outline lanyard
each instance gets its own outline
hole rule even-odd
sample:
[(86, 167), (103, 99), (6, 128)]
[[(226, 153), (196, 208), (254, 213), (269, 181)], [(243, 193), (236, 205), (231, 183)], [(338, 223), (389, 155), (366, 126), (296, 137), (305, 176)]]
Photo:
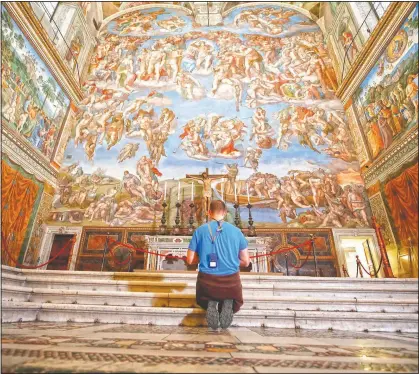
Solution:
[(212, 231), (210, 223), (207, 224), (208, 226), (209, 231), (211, 239), (213, 246), (213, 252), (215, 249), (215, 242), (217, 238), (221, 233), (222, 229), (222, 223), (221, 223), (217, 221), (218, 225), (217, 230), (214, 236), (212, 233)]

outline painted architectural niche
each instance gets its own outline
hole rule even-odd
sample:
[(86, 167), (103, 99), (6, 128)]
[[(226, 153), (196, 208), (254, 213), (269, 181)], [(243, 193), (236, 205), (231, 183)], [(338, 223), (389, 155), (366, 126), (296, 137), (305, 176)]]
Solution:
[(357, 116), (360, 120), (362, 129), (366, 136), (373, 160), (380, 155), (409, 130), (417, 125), (418, 117), (418, 96), (417, 92), (418, 76), (418, 6), (416, 6), (393, 39), (386, 48), (384, 53), (362, 83), (355, 95), (353, 100)]
[[(192, 195), (192, 180), (185, 175), (202, 173), (207, 167), (210, 173), (226, 176), (212, 180), (212, 197), (225, 199), (230, 212), (227, 219), (232, 220), (236, 184), (243, 222), (247, 221), (247, 184), (257, 226), (294, 227), (355, 227), (368, 225), (369, 208), (366, 202), (363, 184), (341, 103), (334, 94), (337, 85), (334, 71), (319, 27), (309, 19), (292, 9), (281, 6), (236, 7), (225, 17), (223, 26), (199, 27), (183, 10), (154, 7), (124, 14), (102, 26), (97, 47), (91, 61), (88, 78), (84, 85), (86, 97), (80, 104), (71, 137), (66, 150), (49, 222), (79, 225), (132, 226), (160, 222), (164, 197), (168, 201), (169, 223), (174, 219), (174, 207), (178, 197), (183, 205), (183, 218), (187, 217)], [(194, 202), (197, 207), (196, 220), (203, 221), (202, 184), (194, 181)]]
[(2, 7), (2, 107), (2, 120), (10, 128), (48, 159), (51, 160), (60, 130), (64, 121), (67, 109), (69, 105), (69, 100), (36, 52), (5, 8)]

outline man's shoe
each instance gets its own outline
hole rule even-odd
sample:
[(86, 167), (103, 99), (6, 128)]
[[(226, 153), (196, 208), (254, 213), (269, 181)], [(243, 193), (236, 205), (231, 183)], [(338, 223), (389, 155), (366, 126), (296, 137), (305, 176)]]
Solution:
[(231, 324), (233, 320), (233, 300), (229, 299), (230, 300), (224, 300), (223, 303), (220, 315), (220, 325), (222, 329), (227, 329)]
[(206, 314), (206, 317), (209, 328), (210, 326), (213, 330), (217, 330), (219, 325), (219, 315), (217, 305), (218, 303), (215, 301), (209, 301)]

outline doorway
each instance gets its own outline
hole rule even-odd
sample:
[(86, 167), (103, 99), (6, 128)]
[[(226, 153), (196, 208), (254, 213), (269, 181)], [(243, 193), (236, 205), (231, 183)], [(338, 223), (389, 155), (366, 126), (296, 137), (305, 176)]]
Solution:
[[(341, 238), (341, 246), (345, 256), (346, 267), (349, 277), (357, 277), (357, 268), (356, 257), (357, 255), (362, 264), (368, 271), (372, 275), (368, 275), (363, 269), (362, 273), (364, 278), (375, 277), (375, 273), (379, 265), (379, 259), (376, 252), (373, 247), (372, 240), (369, 238), (363, 238), (356, 237), (352, 238)], [(358, 277), (362, 277), (361, 276), (358, 272)]]
[(53, 258), (65, 247), (66, 249), (56, 258), (52, 262), (47, 265), (47, 270), (67, 270), (70, 257), (73, 249), (73, 245), (70, 244), (70, 241), (76, 236), (73, 234), (55, 234), (54, 237), (50, 254), (49, 259)]

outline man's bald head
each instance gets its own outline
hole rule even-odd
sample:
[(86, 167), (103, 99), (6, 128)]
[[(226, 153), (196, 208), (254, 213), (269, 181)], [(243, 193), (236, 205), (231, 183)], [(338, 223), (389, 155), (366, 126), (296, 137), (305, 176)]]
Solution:
[(214, 217), (214, 218), (222, 215), (223, 216), (225, 215), (226, 211), (226, 207), (225, 203), (221, 200), (215, 200), (211, 201), (209, 209), (210, 213), (210, 215)]

